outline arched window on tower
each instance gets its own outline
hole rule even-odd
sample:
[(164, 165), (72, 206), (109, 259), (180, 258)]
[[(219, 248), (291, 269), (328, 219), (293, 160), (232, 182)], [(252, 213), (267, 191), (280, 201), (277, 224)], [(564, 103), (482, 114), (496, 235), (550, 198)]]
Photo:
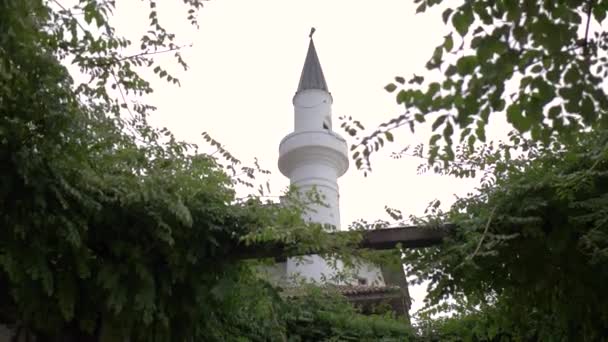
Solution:
[(323, 126), (322, 124), (323, 129), (331, 130), (331, 121), (329, 117), (325, 117), (324, 121), (323, 122)]

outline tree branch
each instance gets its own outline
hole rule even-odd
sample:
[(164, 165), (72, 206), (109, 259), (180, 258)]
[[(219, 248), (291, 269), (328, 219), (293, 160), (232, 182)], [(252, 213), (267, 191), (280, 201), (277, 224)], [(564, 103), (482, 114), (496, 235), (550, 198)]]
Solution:
[(470, 259), (473, 259), (479, 251), (486, 235), (488, 230), (494, 214), (496, 209), (494, 206), (489, 216), (482, 236), (478, 244), (476, 249), (472, 255), (471, 255)]
[(121, 57), (116, 59), (115, 62), (119, 62), (121, 61), (135, 58), (145, 56), (160, 54), (169, 52), (174, 51), (180, 50), (185, 47), (192, 47), (192, 43), (187, 45), (176, 46), (163, 50), (153, 51), (149, 51), (147, 50), (133, 55)]
[(585, 33), (583, 44), (583, 52), (584, 56), (588, 56), (588, 38), (590, 26), (591, 17), (591, 13), (593, 8), (593, 0), (588, 0), (587, 5), (588, 6), (587, 11), (587, 20), (586, 24)]

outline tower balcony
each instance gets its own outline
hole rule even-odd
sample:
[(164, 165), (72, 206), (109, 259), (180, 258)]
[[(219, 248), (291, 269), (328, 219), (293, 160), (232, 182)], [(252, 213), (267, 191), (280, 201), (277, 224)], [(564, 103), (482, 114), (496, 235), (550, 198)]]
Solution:
[(282, 174), (291, 179), (292, 172), (296, 169), (301, 167), (318, 165), (320, 171), (328, 168), (332, 170), (332, 174), (322, 175), (327, 177), (336, 179), (341, 176), (348, 170), (349, 162), (347, 145), (345, 139), (333, 131), (327, 130), (321, 130), (317, 131), (307, 131), (293, 132), (282, 139), (279, 148), (279, 168)]

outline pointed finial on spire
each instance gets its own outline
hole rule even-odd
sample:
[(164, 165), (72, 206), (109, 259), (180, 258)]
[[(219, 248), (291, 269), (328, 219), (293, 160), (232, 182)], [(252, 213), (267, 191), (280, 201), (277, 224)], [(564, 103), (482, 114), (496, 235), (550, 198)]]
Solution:
[(314, 27), (311, 27), (310, 34), (309, 33), (309, 38), (312, 39), (312, 37), (316, 30)]
[(312, 37), (316, 29), (312, 26), (309, 36), (310, 39), (309, 46), (301, 76), (297, 92), (308, 89), (316, 89), (323, 90), (328, 92), (328, 89), (319, 60), (316, 51)]

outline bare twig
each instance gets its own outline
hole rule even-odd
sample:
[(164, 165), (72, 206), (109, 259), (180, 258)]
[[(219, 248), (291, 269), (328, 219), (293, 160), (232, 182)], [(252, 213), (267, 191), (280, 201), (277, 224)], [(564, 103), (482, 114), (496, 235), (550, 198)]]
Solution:
[(67, 8), (62, 4), (58, 1), (57, 0), (53, 0), (54, 3), (59, 6), (62, 10), (67, 11)]
[(590, 26), (591, 17), (593, 5), (593, 0), (588, 0), (587, 5), (587, 17), (585, 33), (583, 44), (583, 52), (585, 56), (588, 56), (588, 38)]
[(122, 57), (116, 59), (114, 62), (118, 62), (135, 58), (140, 57), (153, 55), (165, 53), (175, 51), (181, 50), (183, 48), (188, 47), (192, 47), (192, 44), (187, 44), (189, 45), (174, 46), (167, 49), (162, 50), (152, 51), (147, 50), (136, 54)]
[(123, 91), (122, 86), (118, 80), (113, 70), (110, 70), (110, 74), (111, 74), (116, 84), (119, 91), (121, 97), (125, 106), (131, 117), (131, 119), (134, 119), (135, 116), (133, 114), (129, 106), (125, 95)]
[(470, 259), (473, 259), (479, 251), (486, 235), (492, 220), (494, 214), (496, 209), (496, 207), (493, 207), (492, 211), (491, 211), (482, 236), (481, 239), (480, 239), (476, 249), (472, 255), (471, 254)]

